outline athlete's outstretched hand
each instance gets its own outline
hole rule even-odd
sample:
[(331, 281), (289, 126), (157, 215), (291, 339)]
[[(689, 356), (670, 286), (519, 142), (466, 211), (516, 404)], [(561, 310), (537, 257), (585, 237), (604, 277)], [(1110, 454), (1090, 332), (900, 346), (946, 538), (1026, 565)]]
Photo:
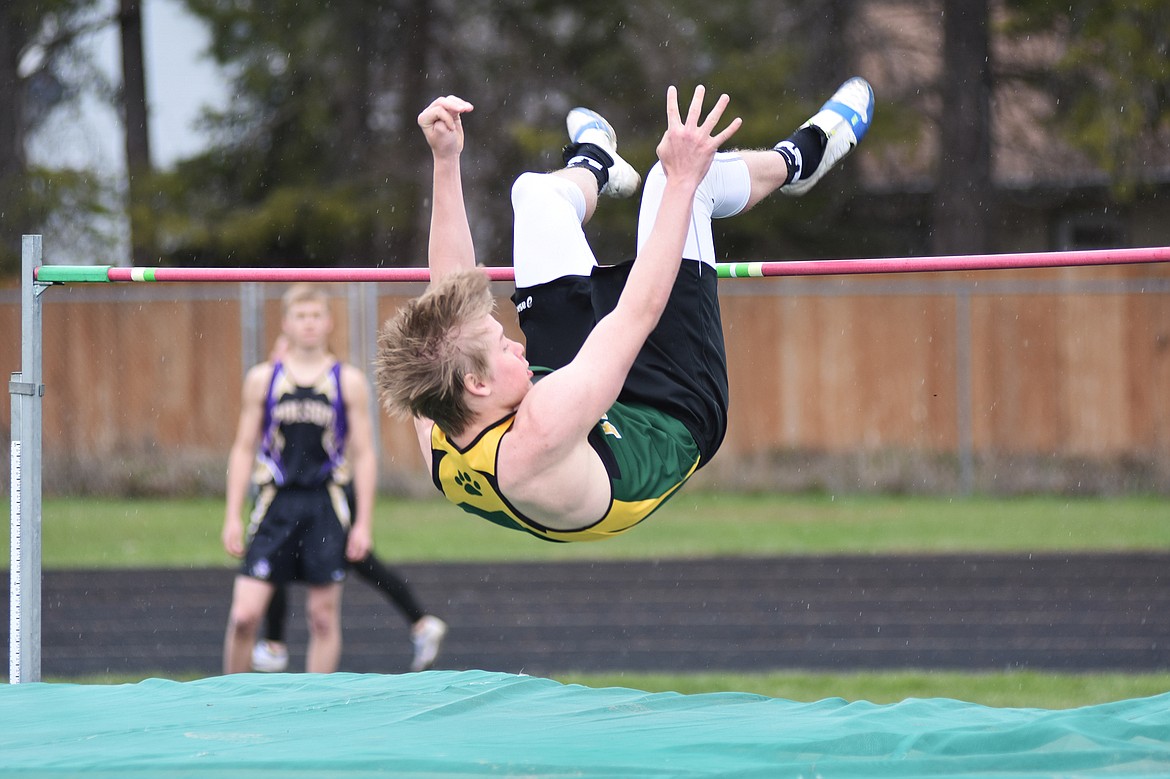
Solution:
[(448, 95), (436, 99), (419, 114), (417, 121), (425, 136), (427, 141), (436, 157), (459, 155), (463, 149), (464, 134), (460, 116), (473, 110), (472, 104), (454, 95)]
[(669, 87), (667, 93), (667, 129), (656, 150), (668, 178), (680, 179), (697, 184), (709, 169), (715, 152), (738, 130), (742, 123), (740, 118), (735, 118), (719, 133), (714, 132), (730, 100), (726, 93), (720, 96), (705, 119), (701, 119), (705, 88), (701, 84), (695, 89), (685, 120), (680, 114), (677, 91), (673, 85)]

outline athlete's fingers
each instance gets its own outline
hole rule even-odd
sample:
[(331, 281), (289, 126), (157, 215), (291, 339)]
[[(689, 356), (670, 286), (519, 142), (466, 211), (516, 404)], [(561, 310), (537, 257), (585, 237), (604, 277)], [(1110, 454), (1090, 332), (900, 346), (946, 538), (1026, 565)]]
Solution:
[(666, 108), (668, 123), (668, 128), (676, 126), (681, 123), (677, 97), (677, 88), (673, 85), (669, 85), (667, 91), (667, 103)]
[(718, 123), (730, 101), (729, 96), (725, 93), (720, 95), (716, 102), (711, 109), (701, 126), (709, 135)]
[(425, 109), (419, 115), (417, 121), (423, 129), (432, 127), (436, 124), (441, 124), (449, 130), (454, 131), (459, 123), (461, 114), (474, 110), (474, 106), (467, 101), (454, 95), (448, 95), (436, 99)]
[(742, 119), (739, 117), (735, 117), (724, 130), (714, 137), (717, 146), (721, 146), (735, 134), (739, 130), (742, 125)]
[(688, 113), (687, 124), (698, 126), (702, 110), (702, 105), (705, 92), (705, 87), (701, 84), (696, 86), (691, 102)]

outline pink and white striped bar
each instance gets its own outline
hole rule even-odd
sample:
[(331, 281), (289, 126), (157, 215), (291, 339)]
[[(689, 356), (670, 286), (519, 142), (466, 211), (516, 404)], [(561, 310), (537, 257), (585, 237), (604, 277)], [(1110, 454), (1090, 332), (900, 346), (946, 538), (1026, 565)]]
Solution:
[[(717, 266), (719, 278), (748, 278), (1021, 269), (1158, 263), (1170, 261), (1170, 247), (1141, 248), (922, 257), (722, 263)], [(42, 265), (36, 269), (36, 281), (42, 283), (139, 282), (425, 282), (431, 277), (427, 268), (193, 268)], [(515, 278), (511, 267), (484, 267), (484, 271), (494, 281), (511, 281)]]

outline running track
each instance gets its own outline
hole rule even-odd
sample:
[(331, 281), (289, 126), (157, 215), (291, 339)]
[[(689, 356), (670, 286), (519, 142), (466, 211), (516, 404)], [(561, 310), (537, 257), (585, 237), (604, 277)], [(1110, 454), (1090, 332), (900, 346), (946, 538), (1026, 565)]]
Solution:
[[(426, 605), (453, 627), (437, 667), (538, 674), (562, 671), (633, 671), (924, 669), (1170, 670), (1170, 552), (1064, 555), (852, 556), (527, 564), (415, 564), (398, 566)], [(109, 672), (217, 674), (233, 573), (225, 569), (48, 572), (44, 573), (42, 672), (47, 677)], [(374, 590), (355, 578), (345, 591), (343, 671), (393, 673), (404, 672), (411, 657), (405, 621)], [(294, 587), (289, 625), (294, 669), (303, 668), (302, 591)], [(9, 601), (4, 598), (0, 610), (7, 634)], [(8, 641), (0, 649), (7, 669)]]

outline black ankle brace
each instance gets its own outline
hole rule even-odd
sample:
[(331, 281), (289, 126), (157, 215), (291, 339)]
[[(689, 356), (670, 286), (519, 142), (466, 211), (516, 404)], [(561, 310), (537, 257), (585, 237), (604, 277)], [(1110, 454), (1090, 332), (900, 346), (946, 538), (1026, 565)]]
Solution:
[(796, 131), (793, 135), (773, 147), (786, 160), (788, 167), (788, 176), (785, 184), (808, 177), (816, 170), (820, 163), (828, 140), (823, 132), (814, 126), (809, 126)]
[(599, 193), (609, 181), (609, 169), (614, 163), (612, 156), (604, 149), (596, 144), (586, 143), (573, 143), (564, 147), (562, 155), (566, 168), (579, 167), (586, 169), (594, 175), (597, 180)]

